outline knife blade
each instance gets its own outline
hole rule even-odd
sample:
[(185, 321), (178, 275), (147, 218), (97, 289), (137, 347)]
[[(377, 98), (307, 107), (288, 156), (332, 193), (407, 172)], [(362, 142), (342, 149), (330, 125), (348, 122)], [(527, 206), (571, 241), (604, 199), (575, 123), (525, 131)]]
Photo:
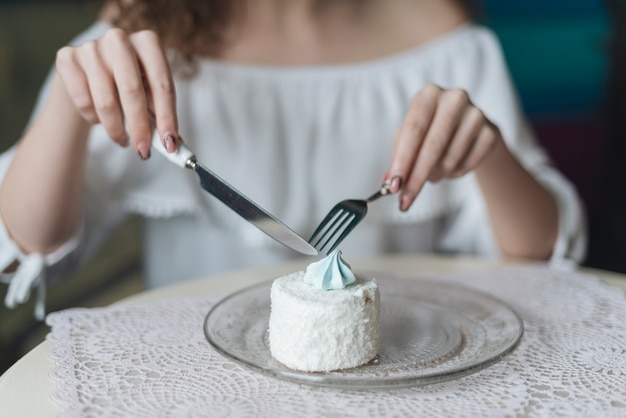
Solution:
[(318, 251), (302, 237), (278, 219), (210, 170), (198, 162), (194, 153), (184, 144), (178, 142), (176, 152), (170, 153), (165, 150), (158, 135), (154, 135), (151, 145), (170, 161), (181, 167), (194, 170), (199, 177), (201, 187), (223, 203), (247, 221), (280, 243), (300, 253), (313, 256), (318, 255)]

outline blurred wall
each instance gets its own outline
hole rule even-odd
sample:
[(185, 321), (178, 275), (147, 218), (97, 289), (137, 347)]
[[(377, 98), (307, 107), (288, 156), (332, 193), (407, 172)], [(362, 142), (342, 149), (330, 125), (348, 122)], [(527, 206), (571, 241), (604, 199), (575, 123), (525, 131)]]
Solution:
[(609, 62), (608, 45), (610, 34), (608, 15), (604, 2), (600, 0), (579, 0), (575, 1), (557, 0), (546, 1), (534, 0), (519, 1), (485, 0), (486, 23), (494, 29), (500, 38), (514, 79), (520, 92), (523, 105), (541, 141), (551, 154), (556, 164), (577, 186), (590, 210), (598, 203), (598, 199), (594, 175), (597, 171), (600, 158), (606, 139), (606, 81)]
[(608, 50), (609, 62), (607, 81), (607, 141), (601, 161), (596, 187), (599, 192), (599, 203), (590, 214), (591, 224), (590, 252), (587, 264), (592, 266), (626, 273), (626, 80), (624, 76), (626, 72), (626, 2), (622, 0), (607, 0), (611, 32)]
[(95, 1), (70, 0), (62, 1), (0, 1), (0, 128), (0, 150), (3, 150), (19, 138), (31, 112), (39, 88), (54, 61), (56, 51), (80, 31), (93, 21), (96, 15), (99, 3)]

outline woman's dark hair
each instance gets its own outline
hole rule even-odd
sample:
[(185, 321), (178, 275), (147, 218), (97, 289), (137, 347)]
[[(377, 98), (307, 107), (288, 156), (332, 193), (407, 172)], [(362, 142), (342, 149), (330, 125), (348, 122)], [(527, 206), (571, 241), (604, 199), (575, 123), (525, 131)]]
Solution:
[[(242, 17), (245, 4), (240, 0), (105, 0), (106, 4), (113, 7), (115, 11), (114, 15), (111, 19), (111, 23), (129, 31), (135, 31), (149, 29), (156, 31), (161, 37), (166, 47), (174, 49), (186, 57), (197, 55), (211, 56), (219, 52), (226, 42), (228, 34), (232, 34), (233, 23)], [(473, 19), (478, 19), (482, 16), (481, 7), (482, 0), (457, 0)], [(318, 0), (320, 8), (335, 0)], [(358, 2), (365, 0), (354, 0)]]
[(458, 0), (460, 4), (464, 7), (468, 14), (473, 20), (478, 21), (482, 21), (485, 19), (484, 8), (484, 0)]
[(184, 56), (203, 55), (209, 56), (217, 53), (224, 44), (226, 36), (226, 31), (236, 17), (241, 2), (237, 0), (147, 0), (106, 0), (106, 4), (114, 10), (110, 23), (129, 31), (135, 31), (147, 29), (156, 31), (160, 36), (166, 47), (174, 49)]

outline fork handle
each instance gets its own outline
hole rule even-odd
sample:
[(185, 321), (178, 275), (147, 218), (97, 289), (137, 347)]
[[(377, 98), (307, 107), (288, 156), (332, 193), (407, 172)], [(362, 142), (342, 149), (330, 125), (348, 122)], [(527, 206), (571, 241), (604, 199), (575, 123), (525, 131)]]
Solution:
[(388, 194), (389, 194), (389, 190), (388, 186), (384, 184), (378, 191), (366, 199), (366, 202), (370, 203), (379, 198)]
[(371, 202), (383, 196), (390, 194), (390, 188), (392, 183), (395, 178), (395, 177), (383, 183), (380, 189), (375, 193), (366, 199), (366, 202), (370, 203)]

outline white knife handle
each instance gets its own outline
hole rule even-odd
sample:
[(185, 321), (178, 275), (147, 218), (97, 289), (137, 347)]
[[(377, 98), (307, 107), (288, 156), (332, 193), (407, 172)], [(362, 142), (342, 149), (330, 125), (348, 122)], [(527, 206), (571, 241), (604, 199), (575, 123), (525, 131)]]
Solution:
[(152, 139), (152, 148), (155, 149), (169, 160), (175, 164), (183, 168), (193, 168), (189, 165), (189, 162), (195, 161), (196, 158), (194, 153), (182, 142), (177, 142), (177, 148), (175, 152), (171, 153), (166, 150), (157, 132)]

